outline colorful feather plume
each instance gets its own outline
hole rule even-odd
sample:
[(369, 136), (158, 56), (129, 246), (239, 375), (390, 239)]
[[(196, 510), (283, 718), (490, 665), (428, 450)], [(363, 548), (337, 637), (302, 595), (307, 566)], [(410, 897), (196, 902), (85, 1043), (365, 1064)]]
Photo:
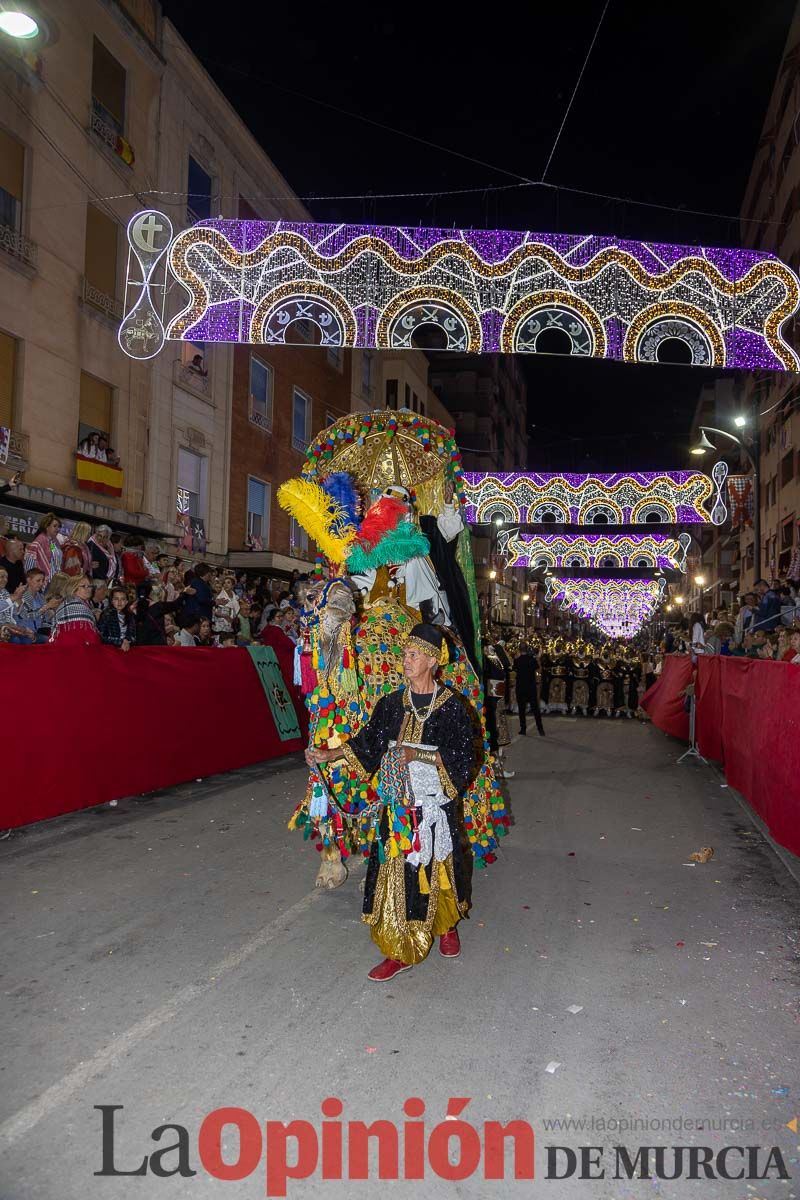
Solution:
[(333, 472), (322, 481), (322, 488), (340, 508), (344, 511), (346, 520), (343, 528), (336, 531), (342, 534), (348, 525), (356, 527), (358, 523), (357, 508), (359, 500), (359, 495), (352, 475), (346, 472)]
[[(278, 504), (289, 513), (317, 544), (321, 552), (332, 562), (338, 564), (344, 562), (353, 539), (354, 531), (348, 525), (346, 513), (318, 484), (301, 479), (293, 479), (282, 484), (277, 493)], [(343, 528), (348, 530), (342, 534), (336, 531)]]
[(368, 509), (359, 527), (356, 538), (357, 542), (366, 553), (377, 546), (386, 534), (395, 529), (408, 514), (408, 506), (401, 501), (390, 497), (382, 497)]
[(404, 521), (384, 535), (376, 546), (366, 548), (356, 542), (349, 551), (347, 557), (347, 569), (350, 574), (361, 574), (369, 570), (385, 566), (402, 564), (416, 557), (427, 556), (430, 552), (430, 543), (420, 529), (410, 522)]

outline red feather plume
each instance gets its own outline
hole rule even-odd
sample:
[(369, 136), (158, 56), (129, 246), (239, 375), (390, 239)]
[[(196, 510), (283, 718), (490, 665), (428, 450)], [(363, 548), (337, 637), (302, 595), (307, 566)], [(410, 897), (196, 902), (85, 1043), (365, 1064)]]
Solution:
[(395, 529), (399, 523), (408, 514), (408, 506), (400, 500), (390, 497), (382, 497), (371, 506), (367, 511), (357, 533), (355, 541), (360, 544), (367, 550), (373, 549), (387, 533)]

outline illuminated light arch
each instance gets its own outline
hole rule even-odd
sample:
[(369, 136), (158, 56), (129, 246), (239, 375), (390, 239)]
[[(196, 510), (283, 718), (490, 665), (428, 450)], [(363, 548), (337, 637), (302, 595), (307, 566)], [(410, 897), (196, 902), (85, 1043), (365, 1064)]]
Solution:
[(413, 349), (413, 334), (420, 327), (430, 325), (440, 328), (447, 339), (446, 349), (477, 354), (482, 348), (482, 335), (480, 322), (472, 308), (456, 291), (442, 287), (424, 286), (404, 290), (394, 297), (378, 317), (375, 335), (376, 347), (384, 349)]
[(675, 523), (677, 519), (677, 513), (674, 506), (663, 500), (643, 500), (631, 510), (631, 523), (644, 524)]
[(506, 316), (501, 333), (501, 350), (506, 353), (537, 353), (536, 341), (545, 329), (555, 328), (569, 336), (572, 355), (606, 357), (606, 336), (602, 321), (597, 312), (583, 299), (567, 291), (551, 291), (543, 293), (536, 293), (517, 302)]
[(676, 339), (686, 344), (690, 351), (692, 366), (721, 367), (726, 365), (725, 343), (719, 330), (707, 314), (697, 307), (681, 301), (666, 301), (649, 306), (638, 313), (629, 326), (623, 343), (623, 354), (626, 361), (649, 362), (658, 362), (658, 350), (663, 341)]
[(641, 567), (685, 570), (685, 556), (691, 540), (688, 534), (682, 534), (677, 538), (664, 532), (632, 533), (531, 533), (513, 529), (500, 532), (498, 539), (498, 549), (509, 567), (534, 568), (541, 565), (551, 567), (630, 568)]
[(478, 524), (492, 523), (496, 517), (501, 517), (504, 522), (516, 522), (518, 518), (514, 506), (507, 501), (492, 496), (480, 510), (477, 520)]
[(568, 507), (555, 501), (546, 501), (531, 509), (528, 520), (533, 523), (543, 522), (562, 523), (570, 523), (570, 512)]
[(304, 281), (298, 284), (285, 284), (276, 288), (261, 299), (253, 311), (250, 323), (249, 343), (284, 344), (287, 330), (296, 320), (307, 320), (319, 327), (322, 346), (337, 347), (352, 345), (356, 336), (357, 324), (353, 312), (334, 289), (315, 281)]
[(534, 472), (464, 473), (464, 486), (467, 520), (472, 523), (484, 523), (493, 505), (502, 506), (502, 516), (514, 523), (539, 523), (550, 513), (550, 519), (562, 523), (578, 523), (592, 505), (613, 505), (619, 513), (618, 523), (640, 523), (644, 505), (652, 505), (662, 521), (685, 524), (711, 523), (714, 518), (705, 506), (716, 489), (713, 481), (705, 474), (689, 470), (673, 472), (588, 473), (542, 473)]
[(654, 614), (665, 592), (666, 582), (663, 578), (657, 580), (596, 578), (592, 579), (571, 579), (549, 576), (546, 601), (559, 597), (563, 611), (570, 611), (591, 622), (609, 636), (633, 637)]
[[(586, 330), (591, 331), (593, 355), (633, 362), (655, 356), (659, 338), (678, 334), (694, 344), (693, 359), (705, 358), (702, 337), (707, 338), (712, 365), (749, 370), (800, 370), (800, 359), (781, 334), (800, 303), (800, 282), (787, 265), (765, 251), (648, 243), (605, 236), (494, 230), (472, 230), (214, 219), (193, 226), (173, 237), (164, 261), (143, 263), (134, 250), (133, 235), (147, 239), (168, 220), (154, 209), (133, 216), (128, 235), (131, 245), (120, 344), (131, 357), (149, 357), (166, 324), (171, 341), (195, 335), (211, 342), (247, 342), (253, 310), (278, 286), (313, 279), (333, 289), (358, 320), (352, 346), (375, 348), (378, 322), (402, 294), (412, 292), (419, 303), (449, 303), (450, 340), (461, 340), (460, 321), (468, 328), (470, 349), (487, 353), (516, 348), (536, 350), (537, 331), (523, 326), (538, 310), (570, 336), (573, 353), (587, 352)], [(135, 310), (145, 285), (159, 301), (159, 312), (147, 314), (155, 333), (142, 327), (143, 309)], [(398, 328), (398, 346), (412, 343)], [(412, 315), (414, 325), (422, 323), (422, 312)]]
[[(578, 523), (582, 525), (609, 524), (621, 524), (624, 520), (624, 515), (622, 507), (610, 498), (600, 502), (596, 502), (585, 507), (579, 513)], [(598, 518), (606, 518), (599, 521)]]

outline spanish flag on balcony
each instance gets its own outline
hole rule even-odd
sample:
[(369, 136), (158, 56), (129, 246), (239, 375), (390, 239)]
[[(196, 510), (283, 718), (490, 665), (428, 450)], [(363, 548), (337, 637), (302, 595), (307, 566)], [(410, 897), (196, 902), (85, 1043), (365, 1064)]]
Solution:
[(79, 488), (117, 497), (122, 494), (124, 474), (122, 469), (76, 453), (76, 477)]

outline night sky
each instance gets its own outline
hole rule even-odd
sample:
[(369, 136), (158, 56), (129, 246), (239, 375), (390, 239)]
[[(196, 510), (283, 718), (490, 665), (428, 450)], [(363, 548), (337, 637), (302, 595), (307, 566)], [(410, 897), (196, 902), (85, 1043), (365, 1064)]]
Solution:
[[(199, 21), (196, 0), (164, 0), (167, 13), (298, 195), (309, 198), (306, 205), (317, 220), (614, 234), (646, 240), (732, 246), (741, 244), (737, 215), (794, 9), (794, 0), (680, 2), (661, 6), (611, 0), (581, 84), (547, 174), (548, 188), (520, 183), (540, 180), (605, 2), (485, 6), (493, 19), (463, 19), (467, 6), (414, 4), (401, 11), (385, 6), (226, 3), (227, 20)], [(544, 469), (676, 468), (686, 465), (686, 439), (698, 392), (712, 373), (674, 366), (638, 366), (551, 356), (525, 358), (529, 389), (530, 467)], [(467, 195), (391, 196), (383, 193), (441, 193), (476, 188)], [(623, 198), (613, 201), (567, 189)]]

